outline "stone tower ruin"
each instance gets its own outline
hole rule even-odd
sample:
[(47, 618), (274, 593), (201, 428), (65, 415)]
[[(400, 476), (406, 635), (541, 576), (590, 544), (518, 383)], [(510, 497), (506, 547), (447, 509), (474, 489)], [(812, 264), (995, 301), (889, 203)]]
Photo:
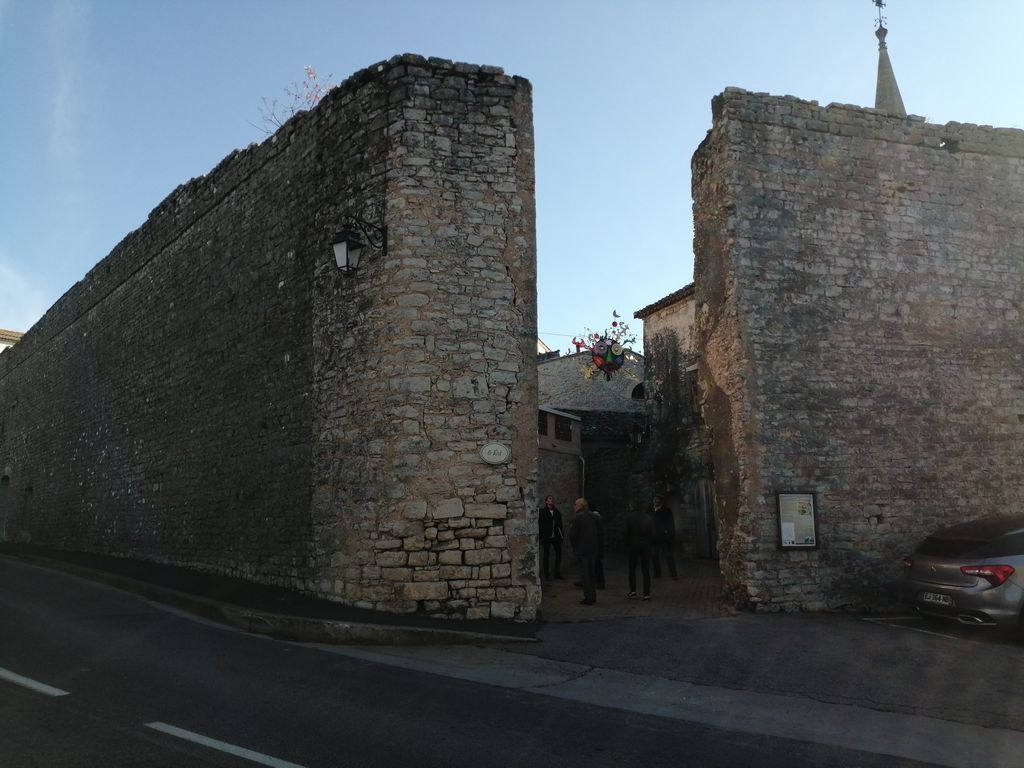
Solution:
[[(704, 414), (712, 430), (722, 565), (728, 587), (741, 604), (764, 610), (807, 610), (878, 607), (891, 604), (901, 559), (926, 533), (950, 522), (1024, 510), (1024, 335), (1020, 334), (1024, 286), (1024, 131), (954, 123), (938, 125), (888, 112), (728, 89), (713, 101), (713, 127), (693, 158), (696, 317)], [(819, 528), (816, 548), (791, 550), (780, 547), (777, 493), (812, 494)]]

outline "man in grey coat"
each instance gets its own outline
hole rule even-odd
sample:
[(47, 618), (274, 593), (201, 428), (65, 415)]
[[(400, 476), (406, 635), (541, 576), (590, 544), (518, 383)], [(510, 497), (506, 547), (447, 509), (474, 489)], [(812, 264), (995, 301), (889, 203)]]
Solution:
[(574, 503), (575, 514), (570, 525), (569, 538), (574, 553), (580, 565), (583, 594), (582, 605), (593, 605), (596, 601), (595, 572), (595, 563), (599, 553), (600, 520), (590, 511), (587, 499), (579, 498)]

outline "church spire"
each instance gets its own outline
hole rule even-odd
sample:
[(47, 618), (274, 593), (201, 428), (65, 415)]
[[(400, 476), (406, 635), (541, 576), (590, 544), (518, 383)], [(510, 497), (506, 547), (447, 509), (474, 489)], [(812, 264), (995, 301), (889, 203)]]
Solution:
[(875, 108), (903, 117), (907, 115), (888, 54), (885, 39), (888, 31), (884, 25), (885, 18), (881, 12), (885, 4), (883, 0), (872, 0), (878, 8), (877, 30), (875, 34), (879, 42), (879, 55), (875, 102)]

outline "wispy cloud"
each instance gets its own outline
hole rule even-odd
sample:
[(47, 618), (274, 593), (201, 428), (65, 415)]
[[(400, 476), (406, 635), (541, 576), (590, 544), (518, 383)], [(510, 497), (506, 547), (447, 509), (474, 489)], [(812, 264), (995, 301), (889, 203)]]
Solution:
[(0, 252), (0, 328), (18, 331), (27, 331), (45, 312), (49, 307), (50, 302), (46, 291), (13, 265)]
[(80, 144), (77, 138), (81, 130), (83, 97), (87, 83), (83, 76), (86, 45), (91, 18), (91, 5), (85, 0), (61, 0), (52, 7), (48, 29), (49, 59), (55, 69), (51, 92), (50, 149), (52, 160), (70, 170), (76, 168), (80, 155)]

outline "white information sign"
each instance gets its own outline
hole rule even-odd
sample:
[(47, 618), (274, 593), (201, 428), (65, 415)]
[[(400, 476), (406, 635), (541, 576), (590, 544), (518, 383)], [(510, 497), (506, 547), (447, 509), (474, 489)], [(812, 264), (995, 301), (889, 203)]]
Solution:
[(483, 460), (490, 464), (504, 464), (511, 458), (511, 449), (506, 445), (499, 443), (487, 443), (480, 450), (480, 455)]

